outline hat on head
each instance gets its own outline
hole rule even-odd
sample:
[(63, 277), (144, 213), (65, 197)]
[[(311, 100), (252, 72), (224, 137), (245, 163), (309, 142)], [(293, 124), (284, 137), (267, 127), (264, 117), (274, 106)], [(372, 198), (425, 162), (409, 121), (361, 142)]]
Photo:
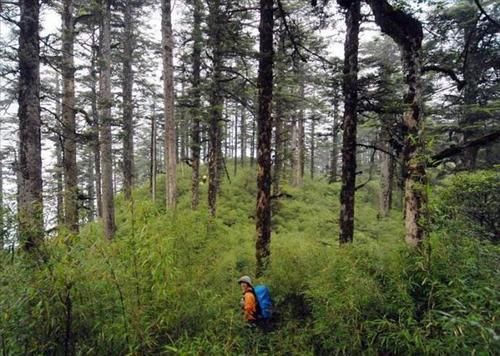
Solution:
[(252, 282), (250, 277), (248, 276), (241, 276), (243, 277), (239, 278), (238, 282), (239, 284), (243, 283), (247, 283), (250, 286), (252, 286)]

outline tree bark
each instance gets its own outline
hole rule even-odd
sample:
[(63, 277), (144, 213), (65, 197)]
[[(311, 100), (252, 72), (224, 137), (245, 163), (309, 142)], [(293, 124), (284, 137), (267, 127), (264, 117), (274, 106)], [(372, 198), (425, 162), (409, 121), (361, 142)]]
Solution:
[(256, 230), (257, 234), (256, 247), (256, 256), (257, 262), (256, 273), (257, 277), (261, 277), (267, 269), (269, 263), (270, 251), (271, 227), (271, 202), (270, 198), (271, 186), (271, 153), (272, 131), (272, 115), (273, 65), (273, 28), (274, 24), (273, 13), (273, 0), (260, 0), (260, 19), (259, 32), (260, 38), (258, 84), (258, 142), (257, 146), (258, 150), (257, 196), (256, 213)]
[(339, 107), (338, 96), (335, 94), (333, 105), (333, 112), (332, 135), (332, 144), (330, 162), (329, 183), (337, 182), (337, 176), (338, 154), (338, 145), (339, 121)]
[(111, 108), (112, 104), (111, 83), (111, 0), (102, 0), (102, 10), (101, 29), (100, 33), (101, 39), (99, 91), (100, 91), (99, 109), (100, 123), (100, 151), (102, 166), (102, 211), (105, 237), (109, 240), (113, 239), (116, 229), (114, 211), (113, 165), (111, 123), (112, 125)]
[(280, 191), (280, 184), (282, 172), (283, 162), (283, 102), (283, 98), (278, 96), (275, 101), (276, 105), (276, 109), (275, 114), (273, 120), (275, 131), (275, 143), (274, 166), (274, 171), (273, 178), (272, 191), (273, 195), (278, 195)]
[(134, 17), (132, 12), (133, 6), (128, 0), (124, 7), (124, 13), (123, 48), (122, 90), (123, 102), (123, 175), (124, 179), (123, 184), (124, 194), (126, 199), (130, 200), (132, 196), (132, 189), (134, 182), (134, 143), (133, 138), (134, 134), (133, 117), (133, 98), (132, 98), (134, 78), (133, 65), (135, 42), (134, 31), (135, 23)]
[(87, 178), (87, 191), (89, 202), (88, 218), (88, 222), (94, 221), (96, 216), (95, 211), (94, 201), (95, 193), (95, 174), (94, 159), (92, 150), (91, 149), (88, 153)]
[(425, 160), (423, 156), (423, 149), (424, 145), (422, 131), (423, 127), (422, 110), (421, 60), (421, 50), (423, 35), (422, 26), (420, 22), (401, 10), (393, 8), (386, 0), (367, 0), (375, 16), (375, 20), (383, 32), (390, 36), (399, 45), (402, 60), (405, 79), (408, 89), (404, 99), (405, 109), (403, 116), (403, 148), (402, 152), (405, 169), (404, 183), (405, 195), (405, 218), (406, 242), (411, 246), (419, 246), (425, 237), (425, 229), (423, 225), (426, 214), (425, 210), (427, 202), (427, 197), (425, 187), (426, 183)]
[[(2, 149), (2, 139), (1, 120), (0, 122), (0, 251), (3, 251), (5, 239), (4, 227), (4, 210), (3, 179), (4, 179), (3, 172), (3, 165), (4, 155)], [(0, 92), (0, 96), (1, 98), (1, 94)]]
[(75, 110), (75, 78), (74, 55), (74, 39), (75, 35), (74, 28), (74, 4), (73, 0), (63, 0), (62, 25), (62, 67), (63, 87), (62, 110), (63, 138), (64, 197), (65, 217), (65, 226), (73, 233), (77, 233), (79, 228), (78, 203), (78, 175), (76, 157), (76, 133)]
[(254, 167), (255, 159), (255, 150), (256, 122), (255, 120), (252, 120), (252, 132), (250, 146), (250, 167), (252, 168)]
[(358, 53), (360, 18), (360, 0), (351, 0), (347, 6), (346, 23), (347, 28), (344, 49), (345, 52), (343, 85), (344, 99), (343, 139), (342, 156), (342, 181), (340, 197), (340, 225), (339, 240), (341, 244), (353, 242), (354, 224), (355, 188), (356, 180), (356, 144), (357, 122), (358, 84)]
[(292, 186), (297, 187), (301, 186), (300, 165), (300, 160), (299, 127), (297, 117), (293, 116), (291, 123), (291, 143), (292, 159), (291, 163), (292, 173)]
[(238, 113), (236, 109), (235, 112), (234, 118), (235, 116), (234, 123), (234, 145), (233, 149), (234, 169), (234, 176), (236, 176), (237, 172), (237, 165), (238, 161), (237, 157), (238, 147)]
[(155, 98), (153, 98), (152, 112), (151, 123), (150, 151), (150, 190), (153, 203), (156, 202), (157, 189), (156, 185), (157, 173), (157, 132), (156, 117)]
[[(389, 143), (390, 135), (387, 128), (383, 127), (382, 128), (380, 140), (380, 145), (384, 152), (380, 152), (380, 183), (379, 206), (379, 217), (388, 217), (392, 205), (393, 182), (394, 172), (394, 162), (393, 155), (386, 152), (392, 153), (391, 152), (391, 148)], [(381, 120), (383, 123), (389, 120)]]
[(203, 40), (201, 28), (202, 17), (202, 7), (203, 5), (201, 0), (194, 0), (193, 19), (193, 26), (192, 35), (193, 39), (192, 68), (192, 90), (193, 106), (191, 112), (192, 121), (191, 128), (191, 154), (192, 166), (191, 189), (192, 193), (191, 204), (191, 209), (196, 210), (199, 204), (200, 164), (200, 156), (201, 146), (200, 133), (201, 111), (201, 81), (200, 77), (201, 63), (201, 53), (203, 45)]
[(241, 110), (241, 134), (240, 132), (241, 140), (241, 144), (240, 148), (241, 148), (240, 158), (240, 162), (242, 167), (244, 166), (244, 162), (246, 158), (247, 140), (246, 132), (247, 128), (246, 123), (246, 116), (245, 109), (242, 105)]
[(176, 180), (176, 130), (174, 110), (173, 57), (173, 37), (171, 17), (171, 0), (162, 0), (162, 38), (163, 60), (164, 109), (165, 113), (165, 147), (166, 191), (166, 202), (167, 208), (175, 209), (176, 205), (176, 197), (177, 193)]
[[(477, 123), (478, 115), (476, 107), (479, 93), (478, 82), (479, 76), (478, 72), (482, 58), (477, 52), (477, 46), (478, 40), (475, 34), (477, 30), (477, 23), (480, 17), (476, 17), (472, 21), (468, 21), (464, 26), (464, 37), (466, 39), (466, 56), (463, 73), (464, 79), (464, 110), (463, 117), (459, 121), (459, 125), (462, 129), (463, 133), (463, 142), (469, 142), (475, 137), (476, 127), (474, 127)], [(462, 160), (463, 168), (470, 170), (475, 169), (476, 165), (477, 155), (480, 147), (474, 146), (464, 149), (462, 156)]]
[(20, 181), (18, 203), (19, 234), (21, 246), (28, 251), (38, 248), (43, 239), (44, 232), (43, 215), (41, 143), (40, 92), (40, 68), (39, 45), (39, 0), (22, 0), (19, 2), (21, 13), (19, 24), (19, 46), (18, 50), (19, 66), (19, 81), (18, 104), (20, 152), (19, 165)]
[(303, 185), (305, 148), (304, 113), (304, 82), (303, 65), (299, 63), (295, 63), (297, 60), (294, 59), (294, 69), (298, 79), (298, 90), (297, 94), (299, 102), (299, 110), (296, 117), (295, 116), (292, 122), (292, 150), (293, 154), (292, 169), (292, 186), (299, 187)]
[[(55, 151), (56, 161), (55, 172), (54, 176), (56, 183), (56, 219), (58, 228), (64, 225), (64, 193), (63, 170), (63, 154), (62, 150), (63, 140), (61, 134), (56, 134), (54, 139), (55, 145)], [(60, 84), (59, 75), (56, 75), (55, 79), (56, 81), (56, 91), (57, 95), (56, 104), (56, 113), (59, 118), (62, 116), (62, 105), (60, 97)], [(62, 130), (59, 128), (59, 133)]]
[(221, 88), (222, 72), (222, 35), (220, 22), (221, 18), (220, 4), (219, 0), (210, 1), (209, 10), (209, 41), (212, 52), (212, 82), (210, 90), (209, 131), (208, 129), (209, 141), (208, 164), (209, 174), (208, 203), (211, 216), (215, 216), (217, 207), (217, 196), (219, 188), (219, 181), (221, 173), (219, 171), (221, 160), (221, 128), (223, 106), (223, 100)]
[(310, 158), (310, 178), (314, 180), (315, 166), (315, 148), (316, 150), (315, 143), (316, 145), (315, 138), (315, 127), (316, 123), (315, 119), (311, 119), (311, 138), (310, 145), (311, 149)]
[(98, 92), (97, 88), (98, 84), (98, 77), (97, 79), (98, 67), (97, 62), (100, 57), (99, 51), (97, 49), (98, 45), (95, 37), (95, 31), (92, 32), (92, 46), (91, 69), (91, 93), (92, 91), (91, 100), (92, 124), (92, 142), (91, 142), (94, 158), (95, 180), (95, 193), (98, 219), (103, 217), (102, 205), (102, 181), (101, 162), (100, 139), (100, 125), (98, 105)]

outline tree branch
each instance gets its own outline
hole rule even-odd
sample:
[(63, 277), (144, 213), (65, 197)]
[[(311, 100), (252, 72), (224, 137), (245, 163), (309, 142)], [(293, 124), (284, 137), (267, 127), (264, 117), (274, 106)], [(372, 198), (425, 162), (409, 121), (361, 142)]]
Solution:
[(500, 24), (494, 19), (489, 16), (484, 9), (480, 3), (479, 0), (474, 0), (475, 3), (480, 11), (485, 17), (488, 20), (495, 26), (500, 29)]
[(459, 79), (455, 72), (450, 68), (441, 67), (436, 65), (428, 65), (422, 67), (422, 73), (428, 72), (431, 71), (439, 72), (445, 74), (457, 83), (457, 87), (459, 91), (460, 90), (466, 85), (465, 81)]
[(454, 146), (449, 147), (439, 152), (431, 157), (428, 165), (432, 167), (436, 167), (445, 159), (459, 154), (467, 148), (473, 147), (477, 147), (486, 146), (495, 142), (500, 138), (500, 129), (494, 132), (486, 135), (474, 140), (465, 143), (460, 145)]
[(278, 9), (279, 9), (282, 20), (289, 38), (294, 48), (294, 52), (297, 53), (300, 58), (303, 62), (307, 62), (307, 60), (301, 53), (299, 49), (299, 44), (295, 41), (295, 37), (291, 31), (289, 27), (287, 19), (287, 15), (283, 8), (281, 1), (282, 0), (277, 0)]

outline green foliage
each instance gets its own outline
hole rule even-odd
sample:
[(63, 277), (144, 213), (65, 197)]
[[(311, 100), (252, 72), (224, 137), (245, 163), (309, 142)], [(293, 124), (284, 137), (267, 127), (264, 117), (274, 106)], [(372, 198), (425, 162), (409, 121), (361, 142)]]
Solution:
[(433, 206), (434, 210), (435, 222), (440, 226), (445, 226), (453, 230), (458, 234), (465, 236), (483, 237), (498, 242), (500, 238), (500, 170), (486, 170), (472, 173), (463, 173), (452, 177), (446, 181), (443, 187), (438, 190)]
[[(239, 310), (240, 291), (236, 281), (241, 274), (252, 274), (255, 268), (253, 210), (255, 206), (255, 182), (252, 171), (244, 170), (223, 185), (217, 219), (211, 219), (206, 212), (206, 202), (197, 213), (189, 210), (189, 174), (180, 175), (179, 188), (181, 192), (177, 212), (165, 212), (163, 201), (151, 202), (146, 187), (135, 190), (133, 204), (118, 198), (116, 239), (110, 243), (103, 238), (100, 224), (88, 224), (69, 246), (64, 235), (54, 238), (45, 244), (46, 262), (34, 264), (27, 256), (3, 253), (0, 258), (0, 347), (5, 354), (152, 354), (299, 354), (304, 355), (367, 354), (494, 354), (499, 347), (499, 247), (485, 240), (458, 237), (452, 230), (434, 231), (420, 255), (404, 245), (401, 215), (394, 211), (390, 218), (379, 220), (372, 197), (377, 186), (370, 184), (357, 193), (355, 244), (339, 247), (337, 222), (339, 185), (307, 180), (301, 190), (283, 184), (284, 196), (276, 201), (273, 227), (271, 269), (260, 281), (268, 284), (273, 295), (276, 311), (271, 331), (246, 329)], [(201, 186), (201, 193), (206, 201), (206, 186)]]

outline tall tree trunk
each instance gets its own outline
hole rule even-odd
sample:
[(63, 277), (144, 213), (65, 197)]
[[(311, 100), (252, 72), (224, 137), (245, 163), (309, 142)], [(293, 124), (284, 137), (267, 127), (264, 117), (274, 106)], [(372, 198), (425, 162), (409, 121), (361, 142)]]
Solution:
[(62, 25), (62, 67), (63, 87), (62, 110), (63, 136), (63, 146), (64, 190), (65, 224), (70, 231), (74, 233), (78, 232), (79, 225), (78, 206), (78, 175), (76, 157), (76, 133), (75, 110), (75, 79), (74, 56), (74, 4), (73, 0), (63, 0)]
[[(3, 251), (5, 238), (4, 223), (4, 209), (3, 188), (3, 165), (4, 155), (2, 149), (2, 133), (1, 126), (2, 122), (0, 120), (0, 251)], [(2, 96), (0, 92), (0, 100)]]
[(94, 221), (96, 215), (95, 212), (94, 200), (95, 194), (95, 174), (94, 159), (92, 149), (86, 154), (88, 154), (87, 177), (88, 181), (87, 182), (87, 192), (89, 201), (88, 222)]
[(100, 124), (98, 106), (98, 81), (97, 74), (99, 69), (97, 63), (100, 55), (97, 49), (98, 47), (95, 34), (93, 30), (92, 37), (92, 46), (91, 69), (91, 93), (92, 91), (91, 100), (92, 124), (92, 140), (91, 144), (94, 156), (95, 182), (97, 214), (99, 218), (103, 218), (102, 205), (102, 182), (101, 163), (100, 140)]
[(19, 79), (18, 106), (20, 150), (19, 165), (20, 181), (18, 203), (19, 236), (22, 247), (28, 251), (34, 249), (42, 242), (44, 233), (43, 215), (42, 184), (41, 137), (40, 96), (40, 69), (39, 46), (39, 0), (19, 0), (21, 15), (19, 25), (19, 44), (18, 53), (20, 74)]
[(292, 173), (292, 186), (297, 187), (301, 186), (302, 182), (300, 172), (300, 153), (299, 126), (297, 118), (294, 116), (291, 122), (291, 143), (292, 159), (291, 163)]
[(401, 10), (395, 9), (385, 0), (367, 0), (375, 16), (375, 20), (383, 32), (390, 36), (399, 45), (405, 78), (408, 89), (404, 99), (406, 109), (403, 118), (404, 133), (403, 138), (403, 159), (405, 166), (405, 218), (406, 242), (411, 246), (419, 246), (425, 236), (424, 220), (426, 215), (425, 209), (427, 202), (427, 197), (425, 187), (426, 183), (425, 160), (422, 153), (424, 145), (422, 131), (423, 126), (422, 111), (421, 60), (421, 48), (423, 36), (422, 26), (420, 22)]
[[(477, 108), (478, 93), (479, 67), (482, 60), (481, 56), (477, 52), (477, 37), (475, 33), (477, 32), (477, 23), (480, 16), (476, 16), (473, 21), (468, 21), (464, 26), (464, 38), (466, 39), (467, 53), (463, 71), (464, 77), (464, 109), (463, 118), (458, 122), (463, 132), (463, 142), (469, 142), (474, 138), (477, 128), (475, 127), (478, 115)], [(464, 149), (462, 156), (462, 162), (463, 168), (470, 170), (475, 169), (477, 156), (480, 148), (476, 146)]]
[(356, 173), (356, 144), (357, 122), (358, 82), (358, 51), (360, 19), (360, 0), (351, 0), (347, 7), (346, 22), (346, 36), (344, 48), (345, 57), (344, 64), (343, 90), (344, 94), (343, 147), (342, 148), (342, 183), (340, 197), (340, 225), (339, 238), (340, 244), (353, 242), (354, 224), (354, 216)]
[(234, 169), (234, 176), (236, 176), (237, 172), (237, 165), (238, 161), (237, 157), (238, 147), (238, 113), (236, 109), (235, 111), (234, 131), (234, 145), (233, 149)]
[(329, 183), (337, 182), (337, 176), (338, 154), (338, 141), (339, 125), (340, 127), (339, 120), (339, 107), (338, 96), (335, 94), (333, 105), (334, 106), (333, 111), (332, 136), (332, 145), (330, 161)]
[(157, 168), (157, 136), (156, 113), (154, 94), (153, 97), (152, 114), (151, 121), (151, 125), (150, 148), (150, 189), (152, 201), (156, 203), (156, 194), (157, 190), (156, 186)]
[(244, 162), (246, 157), (247, 142), (246, 129), (247, 131), (246, 122), (246, 114), (245, 109), (242, 105), (240, 113), (241, 121), (241, 134), (240, 132), (241, 139), (241, 143), (240, 150), (241, 148), (240, 155), (240, 160), (241, 166), (244, 166)]
[(100, 37), (101, 35), (100, 56), (100, 73), (99, 84), (100, 98), (99, 102), (100, 110), (100, 147), (102, 167), (102, 211), (105, 237), (110, 240), (113, 239), (116, 229), (114, 211), (113, 165), (111, 123), (112, 123), (111, 110), (112, 103), (111, 82), (111, 0), (102, 0), (102, 15)]
[(315, 165), (315, 148), (316, 150), (315, 143), (316, 145), (315, 138), (315, 130), (316, 120), (313, 118), (311, 121), (311, 138), (310, 145), (311, 149), (310, 158), (310, 175), (311, 179), (314, 179)]
[(176, 139), (174, 109), (173, 58), (173, 37), (171, 17), (171, 0), (162, 0), (162, 37), (163, 59), (163, 72), (165, 124), (165, 147), (166, 191), (166, 204), (168, 208), (175, 209), (176, 205), (176, 197), (177, 193), (176, 180)]
[(192, 92), (193, 104), (191, 112), (192, 121), (191, 130), (191, 152), (192, 166), (191, 189), (192, 193), (191, 204), (191, 208), (195, 211), (198, 207), (199, 202), (200, 166), (200, 158), (201, 144), (200, 133), (201, 111), (201, 91), (200, 87), (201, 83), (200, 75), (201, 65), (201, 53), (203, 42), (201, 27), (202, 17), (201, 19), (203, 5), (201, 0), (194, 0), (193, 19), (193, 26), (192, 35), (193, 39), (192, 70)]
[(299, 67), (299, 93), (300, 107), (298, 115), (298, 122), (297, 120), (298, 128), (298, 145), (299, 153), (298, 151), (299, 165), (299, 186), (303, 186), (303, 181), (305, 170), (305, 116), (304, 111), (305, 97), (304, 68), (302, 64)]
[(222, 68), (222, 35), (220, 22), (221, 18), (220, 6), (220, 0), (214, 0), (210, 2), (209, 11), (209, 41), (212, 51), (212, 82), (210, 90), (210, 98), (209, 131), (208, 129), (209, 139), (208, 165), (209, 171), (208, 204), (211, 215), (215, 217), (216, 213), (217, 196), (219, 188), (219, 181), (221, 173), (219, 170), (221, 167), (221, 136), (221, 127), (223, 107), (223, 99), (221, 90)]
[(122, 90), (123, 100), (123, 178), (124, 176), (123, 186), (125, 198), (130, 200), (132, 195), (132, 189), (134, 182), (134, 144), (133, 137), (134, 133), (133, 126), (133, 101), (132, 97), (134, 78), (134, 73), (132, 68), (134, 55), (135, 39), (134, 28), (135, 22), (132, 11), (133, 5), (127, 0), (124, 9), (124, 13), (123, 48)]
[(56, 143), (56, 166), (55, 171), (56, 169), (55, 176), (57, 193), (56, 202), (57, 219), (57, 223), (60, 228), (64, 223), (64, 204), (63, 195), (64, 189), (62, 168), (63, 166), (63, 160), (60, 139), (58, 139)]
[[(56, 183), (56, 213), (57, 225), (59, 229), (64, 223), (64, 193), (63, 170), (63, 151), (62, 153), (63, 139), (60, 134), (56, 134), (54, 139), (55, 143), (55, 149), (56, 161), (55, 172), (54, 176)], [(59, 118), (62, 116), (62, 105), (60, 97), (60, 84), (59, 75), (57, 75), (55, 79), (56, 81), (56, 91), (57, 95), (56, 106), (56, 113)], [(63, 131), (59, 127), (59, 132)]]
[(274, 117), (275, 139), (275, 144), (274, 167), (273, 178), (272, 191), (273, 195), (278, 195), (280, 191), (280, 184), (282, 171), (283, 161), (283, 142), (282, 138), (283, 126), (283, 102), (281, 97), (278, 97), (276, 101), (276, 112)]
[(272, 121), (272, 101), (273, 79), (273, 27), (274, 23), (273, 14), (273, 0), (260, 0), (260, 19), (259, 32), (260, 38), (258, 84), (258, 142), (257, 146), (258, 150), (257, 196), (256, 213), (256, 230), (257, 234), (256, 245), (256, 274), (258, 278), (267, 270), (270, 254), (271, 224), (271, 202), (270, 198), (271, 186), (271, 165)]
[[(380, 172), (380, 183), (379, 206), (379, 217), (387, 217), (392, 206), (393, 181), (394, 173), (394, 160), (391, 154), (391, 147), (389, 143), (390, 138), (390, 134), (387, 127), (382, 127), (382, 130), (380, 140), (380, 146), (387, 152), (380, 152), (381, 161)], [(382, 120), (382, 122), (386, 122), (388, 120)]]
[(255, 155), (255, 145), (256, 127), (256, 120), (252, 120), (252, 132), (250, 146), (250, 165), (252, 169), (254, 167)]

